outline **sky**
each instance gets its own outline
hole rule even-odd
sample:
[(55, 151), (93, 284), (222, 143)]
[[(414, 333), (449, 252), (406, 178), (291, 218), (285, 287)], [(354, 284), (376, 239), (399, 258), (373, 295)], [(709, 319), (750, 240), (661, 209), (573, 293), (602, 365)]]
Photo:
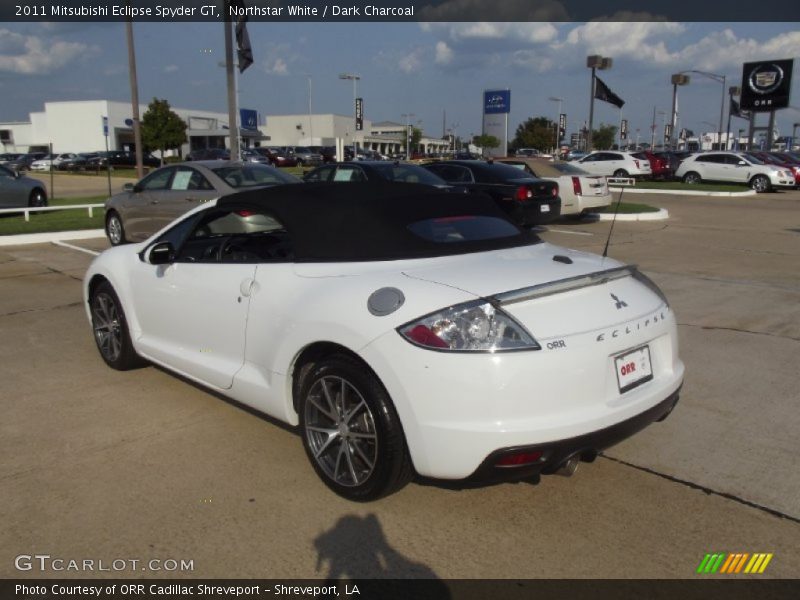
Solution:
[[(626, 102), (621, 116), (629, 121), (630, 137), (649, 141), (654, 106), (660, 133), (671, 109), (671, 74), (686, 70), (700, 70), (727, 76), (727, 85), (740, 85), (742, 62), (800, 57), (800, 23), (675, 23), (671, 22), (505, 23), (249, 23), (255, 63), (239, 77), (240, 107), (258, 110), (260, 114), (307, 114), (310, 93), (313, 113), (353, 114), (353, 83), (337, 78), (343, 72), (359, 74), (358, 95), (364, 98), (365, 119), (404, 122), (403, 113), (416, 115), (409, 120), (433, 137), (442, 136), (444, 111), (446, 128), (463, 137), (480, 133), (483, 89), (511, 88), (510, 138), (519, 123), (535, 115), (556, 119), (559, 104), (548, 98), (561, 96), (570, 134), (588, 120), (590, 72), (585, 65), (587, 55), (598, 54), (613, 58), (613, 68), (599, 73), (608, 86)], [(130, 101), (125, 30), (122, 23), (0, 23), (0, 122), (28, 120), (28, 113), (42, 110), (45, 101), (103, 99)], [(147, 104), (153, 97), (164, 98), (176, 107), (227, 112), (223, 44), (222, 23), (135, 23), (134, 28), (140, 101)], [(689, 85), (679, 89), (679, 125), (697, 132), (717, 130), (723, 85), (694, 74)], [(790, 108), (777, 113), (779, 135), (792, 135), (792, 125), (800, 121), (800, 61), (796, 61)], [(597, 101), (594, 124), (619, 124), (620, 112), (613, 105)], [(746, 127), (745, 121), (733, 119), (732, 130)]]

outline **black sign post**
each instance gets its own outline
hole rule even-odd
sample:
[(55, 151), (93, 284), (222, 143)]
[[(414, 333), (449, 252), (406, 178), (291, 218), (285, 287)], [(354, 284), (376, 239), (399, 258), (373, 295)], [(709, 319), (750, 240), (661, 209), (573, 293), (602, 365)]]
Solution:
[(751, 115), (751, 123), (749, 144), (752, 148), (752, 133), (754, 129), (753, 119), (755, 113), (764, 112), (769, 113), (769, 124), (767, 130), (767, 149), (772, 147), (775, 116), (775, 110), (788, 107), (790, 102), (791, 82), (793, 67), (793, 59), (782, 59), (747, 63), (743, 64), (740, 104), (740, 109), (749, 111)]
[(356, 124), (356, 131), (363, 131), (363, 98), (356, 98), (355, 106)]

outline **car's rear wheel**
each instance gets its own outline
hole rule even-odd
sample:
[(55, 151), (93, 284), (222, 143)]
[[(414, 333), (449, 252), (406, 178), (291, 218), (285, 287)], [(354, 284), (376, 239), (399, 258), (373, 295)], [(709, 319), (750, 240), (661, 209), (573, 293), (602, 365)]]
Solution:
[(613, 176), (619, 178), (624, 178), (629, 177), (629, 173), (625, 170), (623, 169), (619, 169), (614, 172)]
[(106, 221), (106, 234), (112, 246), (116, 246), (126, 243), (124, 228), (120, 216), (114, 211), (110, 211), (107, 216)]
[(133, 347), (126, 318), (119, 298), (109, 282), (103, 281), (93, 289), (90, 299), (91, 320), (96, 344), (103, 360), (112, 368), (123, 371), (143, 366), (145, 362), (136, 352)]
[(30, 207), (44, 207), (48, 206), (48, 203), (46, 194), (43, 190), (39, 188), (35, 188), (30, 194), (28, 203)]
[(750, 187), (754, 190), (759, 193), (768, 192), (771, 190), (771, 183), (768, 177), (764, 175), (756, 175), (751, 179), (750, 183)]
[(348, 356), (336, 355), (315, 364), (305, 377), (300, 389), (300, 418), (304, 448), (315, 471), (327, 486), (341, 496), (354, 501), (370, 501), (389, 494), (401, 488), (412, 478), (413, 472), (400, 422), (390, 398), (376, 377), (364, 366)]
[(701, 182), (701, 177), (698, 173), (694, 172), (689, 172), (684, 175), (683, 179), (684, 183), (691, 184), (696, 184)]

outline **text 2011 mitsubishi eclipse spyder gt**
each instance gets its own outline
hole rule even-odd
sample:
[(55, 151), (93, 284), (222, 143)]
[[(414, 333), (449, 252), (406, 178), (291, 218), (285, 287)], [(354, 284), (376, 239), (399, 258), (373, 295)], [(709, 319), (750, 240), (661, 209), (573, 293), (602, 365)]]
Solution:
[(111, 368), (126, 369), (151, 361), (299, 428), (306, 452), (319, 477), (336, 493), (353, 500), (370, 500), (397, 490), (415, 474), (440, 479), (482, 481), (528, 477), (557, 470), (580, 459), (591, 460), (600, 451), (667, 415), (676, 404), (685, 369), (678, 355), (676, 319), (660, 289), (635, 268), (610, 259), (554, 246), (513, 224), (487, 196), (449, 194), (415, 184), (296, 184), (237, 193), (200, 206), (141, 244), (110, 248), (95, 259), (84, 280), (87, 311), (101, 356)]

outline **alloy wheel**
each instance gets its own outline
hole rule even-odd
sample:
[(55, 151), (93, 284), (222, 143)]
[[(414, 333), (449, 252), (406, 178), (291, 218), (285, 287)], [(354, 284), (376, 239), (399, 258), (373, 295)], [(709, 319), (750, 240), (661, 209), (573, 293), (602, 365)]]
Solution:
[(314, 459), (322, 470), (334, 483), (347, 487), (357, 487), (367, 481), (375, 469), (378, 457), (378, 438), (374, 415), (360, 392), (346, 379), (333, 375), (320, 377), (309, 389), (305, 404), (305, 435)]
[(108, 238), (112, 245), (119, 245), (122, 241), (122, 226), (119, 219), (115, 214), (108, 218), (107, 229)]
[(119, 310), (113, 298), (105, 293), (99, 293), (94, 298), (92, 304), (93, 329), (98, 348), (106, 360), (112, 362), (118, 359), (122, 350), (122, 329)]

